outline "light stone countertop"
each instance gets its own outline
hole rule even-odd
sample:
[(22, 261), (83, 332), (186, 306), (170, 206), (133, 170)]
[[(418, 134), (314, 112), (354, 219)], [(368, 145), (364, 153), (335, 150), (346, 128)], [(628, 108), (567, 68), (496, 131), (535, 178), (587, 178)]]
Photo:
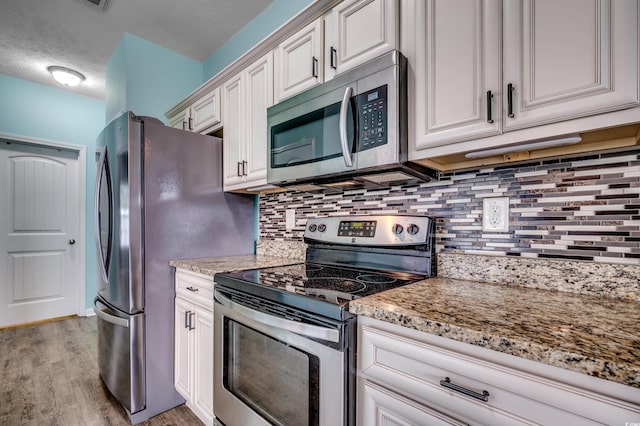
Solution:
[[(510, 261), (486, 256), (464, 257), (446, 254), (440, 257), (438, 273), (445, 273), (452, 278), (437, 277), (380, 293), (350, 302), (349, 310), (354, 313), (516, 356), (635, 387), (640, 389), (640, 303), (636, 298), (638, 291), (637, 269), (607, 267), (606, 274), (599, 270), (597, 274), (587, 268), (576, 268), (581, 274), (575, 282), (585, 282), (584, 274), (599, 276), (604, 288), (615, 287), (608, 281), (625, 284), (614, 294), (620, 298), (603, 297), (611, 294), (590, 289), (587, 294), (567, 293), (581, 289), (565, 288), (561, 285), (567, 279), (557, 280), (547, 271), (550, 267), (544, 263), (537, 263), (535, 279), (530, 278), (531, 271), (524, 272), (510, 264), (496, 267), (495, 263)], [(170, 261), (171, 266), (213, 276), (219, 272), (296, 264), (304, 261), (304, 247), (299, 244), (274, 252), (272, 245), (260, 246), (257, 255), (249, 255)], [(494, 277), (496, 272), (520, 271), (518, 277)], [(539, 288), (520, 287), (523, 275), (530, 281), (523, 284)], [(489, 279), (503, 280), (508, 284), (481, 282)], [(265, 252), (276, 253), (280, 256), (265, 255)], [(560, 268), (553, 262), (554, 270)], [(464, 274), (472, 276), (470, 281)]]
[(303, 262), (301, 260), (293, 258), (288, 258), (265, 255), (244, 255), (223, 257), (175, 260), (169, 262), (170, 266), (212, 276), (217, 273), (248, 269), (261, 268), (294, 264)]
[(606, 298), (556, 291), (436, 277), (352, 301), (349, 307), (350, 312), (440, 336), (616, 382), (640, 388), (640, 305), (637, 301)]

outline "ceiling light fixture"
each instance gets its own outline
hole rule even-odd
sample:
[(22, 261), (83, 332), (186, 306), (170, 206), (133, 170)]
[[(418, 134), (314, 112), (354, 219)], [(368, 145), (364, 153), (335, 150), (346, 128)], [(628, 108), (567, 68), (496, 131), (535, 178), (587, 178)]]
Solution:
[(558, 138), (548, 139), (536, 141), (519, 145), (512, 145), (499, 148), (470, 152), (464, 155), (465, 157), (470, 159), (487, 157), (509, 153), (527, 151), (531, 150), (571, 145), (579, 142), (582, 140), (580, 135), (576, 134)]
[(52, 75), (55, 80), (61, 84), (72, 87), (78, 85), (85, 80), (85, 76), (77, 71), (65, 67), (59, 66), (49, 66), (47, 69)]

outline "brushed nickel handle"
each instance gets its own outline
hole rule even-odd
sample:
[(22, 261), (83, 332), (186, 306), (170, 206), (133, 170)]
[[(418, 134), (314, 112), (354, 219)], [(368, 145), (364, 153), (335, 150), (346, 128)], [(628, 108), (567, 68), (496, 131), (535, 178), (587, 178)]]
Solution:
[(190, 329), (190, 317), (191, 311), (186, 311), (185, 314), (185, 323), (184, 328)]
[(189, 318), (189, 330), (194, 330), (195, 328), (195, 326), (193, 324), (193, 316), (195, 316), (195, 313), (191, 312), (190, 311)]
[(440, 380), (440, 385), (447, 388), (452, 390), (474, 398), (482, 401), (487, 402), (490, 395), (488, 391), (484, 390), (480, 393), (474, 391), (452, 383), (449, 377), (447, 377), (443, 380)]

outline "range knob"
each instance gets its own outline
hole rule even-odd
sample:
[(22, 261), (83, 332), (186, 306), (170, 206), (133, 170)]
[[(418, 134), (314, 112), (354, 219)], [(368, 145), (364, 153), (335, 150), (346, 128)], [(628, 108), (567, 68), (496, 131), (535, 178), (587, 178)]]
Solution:
[(312, 225), (309, 225), (308, 230), (311, 232), (315, 232), (317, 228), (318, 227), (314, 224), (310, 224)]
[(416, 235), (419, 231), (420, 230), (419, 226), (418, 226), (414, 224), (410, 224), (408, 228), (407, 227), (407, 232), (411, 235)]
[(317, 229), (318, 229), (319, 232), (325, 232), (326, 230), (326, 225), (322, 223), (323, 224), (319, 224)]
[(394, 224), (392, 228), (392, 232), (396, 235), (400, 235), (404, 230), (403, 226), (399, 224)]

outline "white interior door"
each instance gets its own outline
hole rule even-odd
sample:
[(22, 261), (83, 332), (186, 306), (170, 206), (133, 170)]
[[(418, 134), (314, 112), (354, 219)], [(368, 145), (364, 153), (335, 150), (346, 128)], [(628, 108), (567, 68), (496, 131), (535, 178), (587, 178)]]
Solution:
[(84, 245), (79, 239), (80, 235), (79, 166), (78, 152), (19, 143), (9, 143), (2, 141), (0, 145), (0, 266), (0, 327), (69, 315), (78, 313), (80, 288), (83, 284), (79, 273)]

